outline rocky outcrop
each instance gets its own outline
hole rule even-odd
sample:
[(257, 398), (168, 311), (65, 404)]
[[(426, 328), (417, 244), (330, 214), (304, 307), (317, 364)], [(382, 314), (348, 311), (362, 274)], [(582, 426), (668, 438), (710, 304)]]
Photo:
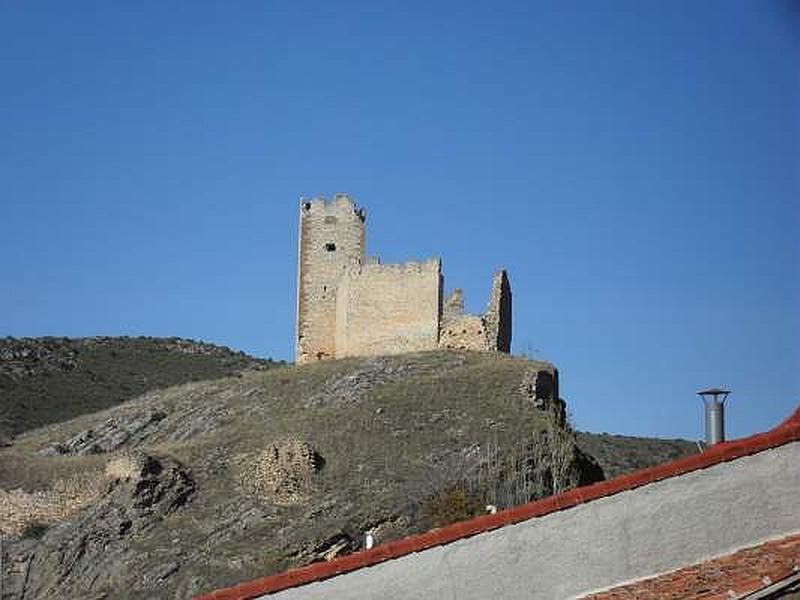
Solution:
[(0, 416), (0, 448), (10, 446), (13, 442), (14, 437), (12, 432), (11, 427), (7, 420)]
[(77, 365), (77, 351), (65, 344), (63, 338), (40, 339), (34, 338), (7, 338), (0, 341), (0, 377), (5, 376), (12, 380), (19, 380), (23, 378), (74, 370)]
[(11, 544), (13, 560), (5, 568), (6, 588), (4, 598), (104, 598), (119, 597), (117, 592), (119, 579), (129, 579), (132, 572), (137, 573), (131, 594), (138, 592), (139, 597), (158, 597), (158, 587), (180, 569), (180, 562), (173, 559), (160, 563), (136, 550), (137, 540), (185, 506), (195, 491), (195, 484), (189, 472), (176, 460), (146, 455), (131, 458), (131, 464), (136, 466), (125, 477), (111, 479), (101, 497), (70, 520), (45, 531), (37, 543), (24, 539)]
[(553, 369), (529, 369), (525, 373), (519, 387), (520, 394), (536, 408), (541, 409), (547, 409), (559, 403), (558, 376), (558, 372)]
[(40, 454), (47, 456), (63, 455), (74, 456), (105, 453), (114, 451), (126, 445), (133, 446), (144, 440), (158, 427), (158, 423), (167, 416), (166, 412), (159, 410), (153, 410), (140, 414), (108, 419), (98, 428), (85, 430), (67, 440), (50, 445), (41, 450)]
[(407, 368), (403, 365), (382, 357), (373, 357), (363, 361), (359, 367), (351, 370), (344, 374), (336, 374), (329, 378), (322, 389), (306, 398), (304, 404), (307, 408), (322, 406), (337, 406), (341, 407), (354, 404), (361, 400), (375, 387), (397, 377), (401, 377)]

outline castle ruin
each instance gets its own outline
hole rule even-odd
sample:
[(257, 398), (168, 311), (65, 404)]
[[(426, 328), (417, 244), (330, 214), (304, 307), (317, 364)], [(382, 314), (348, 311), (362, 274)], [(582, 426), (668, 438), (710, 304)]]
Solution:
[(336, 194), (332, 200), (321, 198), (300, 200), (296, 336), (296, 360), (298, 364), (318, 360), (356, 356), (384, 355), (443, 348), (509, 352), (511, 339), (511, 291), (506, 271), (501, 270), (494, 276), (490, 300), (484, 315), (473, 315), (464, 313), (462, 290), (456, 289), (446, 299), (440, 258), (401, 264), (381, 264), (378, 257), (365, 257), (365, 211), (344, 194)]

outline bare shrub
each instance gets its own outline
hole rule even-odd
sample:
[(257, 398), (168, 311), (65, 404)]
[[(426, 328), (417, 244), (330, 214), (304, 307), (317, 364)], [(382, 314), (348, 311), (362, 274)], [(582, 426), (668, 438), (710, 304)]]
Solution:
[(481, 514), (484, 510), (485, 503), (481, 494), (473, 490), (469, 490), (463, 485), (458, 485), (442, 491), (423, 504), (423, 513), (433, 527), (441, 527), (451, 523), (468, 519)]
[(507, 508), (558, 493), (576, 486), (579, 479), (579, 471), (576, 459), (575, 435), (565, 416), (563, 406), (555, 404), (541, 414), (544, 422), (542, 428), (532, 433), (529, 440), (512, 448), (502, 448), (495, 439), (481, 446), (476, 466), (464, 475), (464, 487), (472, 493), (482, 495), (485, 503), (500, 508)]

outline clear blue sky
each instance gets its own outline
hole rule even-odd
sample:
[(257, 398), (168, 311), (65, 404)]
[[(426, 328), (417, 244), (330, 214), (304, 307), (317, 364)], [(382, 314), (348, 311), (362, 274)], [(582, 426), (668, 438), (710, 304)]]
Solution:
[(292, 358), (298, 197), (347, 191), (368, 209), (368, 250), (387, 262), (441, 255), (448, 287), (464, 287), (469, 310), (482, 311), (495, 267), (509, 269), (514, 295), (514, 349), (556, 362), (562, 374), (562, 390), (578, 427), (596, 431), (698, 438), (702, 414), (695, 390), (712, 385), (730, 386), (729, 432), (737, 436), (772, 427), (800, 403), (800, 53), (800, 3), (787, 1), (632, 2), (62, 2), (0, 2), (0, 240), (0, 336), (179, 335), (224, 344), (262, 356)]

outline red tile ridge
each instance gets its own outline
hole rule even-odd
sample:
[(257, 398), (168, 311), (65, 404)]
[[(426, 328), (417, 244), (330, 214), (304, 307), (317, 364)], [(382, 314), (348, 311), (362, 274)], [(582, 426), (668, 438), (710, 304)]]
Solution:
[(580, 504), (640, 487), (655, 482), (706, 468), (800, 440), (800, 406), (789, 418), (773, 429), (744, 438), (720, 443), (699, 454), (686, 457), (569, 491), (505, 510), (492, 515), (484, 515), (376, 546), (372, 549), (357, 552), (326, 562), (315, 563), (197, 596), (194, 600), (250, 600), (259, 596), (303, 585), (449, 543), (495, 529), (570, 508)]

